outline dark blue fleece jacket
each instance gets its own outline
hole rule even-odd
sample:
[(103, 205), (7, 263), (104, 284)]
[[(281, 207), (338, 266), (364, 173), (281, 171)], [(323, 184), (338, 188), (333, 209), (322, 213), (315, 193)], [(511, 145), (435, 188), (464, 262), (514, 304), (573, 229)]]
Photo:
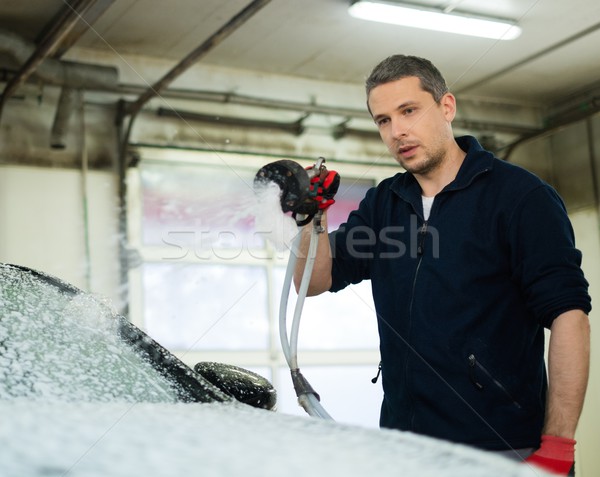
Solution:
[(384, 396), (380, 426), (406, 430), (489, 449), (536, 447), (539, 443), (544, 418), (547, 381), (544, 360), (544, 327), (550, 327), (554, 319), (566, 310), (579, 309), (589, 313), (591, 306), (587, 283), (580, 267), (581, 253), (575, 248), (573, 231), (562, 200), (550, 186), (522, 168), (499, 160), (482, 148), (474, 138), (466, 136), (456, 140), (467, 155), (454, 181), (436, 195), (428, 221), (423, 220), (421, 190), (412, 173), (399, 173), (370, 190), (346, 223), (330, 235), (334, 255), (332, 292), (370, 278), (378, 320)]

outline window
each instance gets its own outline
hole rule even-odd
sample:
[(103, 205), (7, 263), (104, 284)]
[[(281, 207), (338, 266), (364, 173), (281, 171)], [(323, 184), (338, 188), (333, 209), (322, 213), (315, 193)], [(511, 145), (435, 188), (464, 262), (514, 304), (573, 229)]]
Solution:
[[(142, 259), (141, 265), (130, 272), (130, 305), (132, 321), (191, 366), (200, 361), (218, 361), (245, 367), (261, 374), (273, 382), (278, 391), (280, 412), (304, 414), (297, 404), (288, 369), (280, 349), (278, 323), (279, 304), (287, 260), (287, 251), (278, 250), (255, 229), (254, 216), (256, 204), (253, 187), (254, 175), (261, 166), (278, 159), (220, 153), (145, 148), (140, 151), (142, 159), (137, 169), (131, 170), (128, 177), (130, 246), (138, 250)], [(375, 386), (369, 381), (376, 373), (379, 360), (377, 326), (369, 283), (365, 282), (337, 293), (308, 298), (305, 302), (299, 333), (299, 364), (304, 375), (332, 408), (327, 410), (335, 419), (376, 427), (381, 397), (380, 385)], [(364, 168), (348, 165), (349, 173), (340, 171), (342, 180), (335, 204), (329, 211), (330, 229), (338, 228), (376, 180), (373, 170), (368, 178), (364, 176)], [(288, 316), (291, 323), (296, 294), (291, 291)], [(367, 396), (371, 402), (365, 406)]]
[(267, 276), (265, 267), (248, 265), (214, 265), (210, 263), (185, 263), (151, 262), (143, 264), (144, 312), (144, 321), (149, 334), (170, 350), (258, 350), (267, 349), (269, 332), (267, 294)]

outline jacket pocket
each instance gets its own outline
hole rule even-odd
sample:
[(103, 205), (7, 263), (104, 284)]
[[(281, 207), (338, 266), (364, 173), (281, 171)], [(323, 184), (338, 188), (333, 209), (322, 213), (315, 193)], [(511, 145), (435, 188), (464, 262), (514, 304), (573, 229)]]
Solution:
[(477, 389), (482, 391), (490, 385), (497, 390), (503, 395), (518, 409), (522, 409), (521, 405), (513, 396), (503, 384), (494, 377), (482, 363), (478, 360), (474, 354), (470, 354), (468, 357), (469, 371), (469, 376), (472, 383)]

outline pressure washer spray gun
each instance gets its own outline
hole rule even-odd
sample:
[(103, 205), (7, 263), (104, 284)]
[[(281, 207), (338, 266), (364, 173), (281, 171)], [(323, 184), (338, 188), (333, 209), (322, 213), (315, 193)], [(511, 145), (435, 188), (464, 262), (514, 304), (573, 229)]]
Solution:
[(292, 381), (300, 404), (309, 415), (326, 419), (333, 419), (320, 404), (320, 397), (299, 370), (297, 356), (298, 331), (303, 305), (307, 292), (317, 251), (318, 235), (324, 231), (321, 222), (323, 212), (335, 202), (333, 198), (339, 187), (340, 179), (338, 172), (326, 170), (325, 159), (320, 157), (313, 166), (306, 168), (291, 160), (280, 160), (266, 165), (257, 172), (254, 181), (256, 190), (275, 182), (280, 189), (280, 200), (282, 213), (291, 213), (298, 226), (302, 227), (312, 222), (310, 242), (302, 280), (299, 289), (289, 339), (287, 329), (287, 305), (302, 233), (298, 233), (292, 245), (281, 296), (279, 312), (279, 332), (283, 352), (291, 372)]
[(280, 198), (282, 212), (292, 212), (292, 215), (298, 226), (303, 226), (316, 219), (319, 227), (323, 211), (335, 202), (333, 198), (339, 187), (340, 178), (336, 171), (328, 171), (325, 165), (326, 159), (320, 156), (315, 164), (305, 169), (299, 164), (291, 160), (281, 160), (267, 164), (260, 169), (254, 178), (255, 186), (265, 185), (272, 182), (278, 185), (281, 191)]

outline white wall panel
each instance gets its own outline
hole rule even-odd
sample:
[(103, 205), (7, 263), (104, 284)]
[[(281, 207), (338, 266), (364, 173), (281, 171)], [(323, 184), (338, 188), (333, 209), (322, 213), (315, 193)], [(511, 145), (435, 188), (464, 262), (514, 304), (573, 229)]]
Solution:
[[(116, 297), (118, 264), (117, 259), (117, 229), (115, 199), (116, 184), (112, 174), (100, 172), (89, 172), (87, 180), (88, 187), (87, 196), (87, 224), (85, 215), (81, 172), (76, 170), (10, 166), (2, 166), (0, 170), (0, 261), (30, 267), (54, 275), (79, 287), (100, 293), (110, 298)], [(89, 238), (89, 258), (86, 250), (86, 239)]]

